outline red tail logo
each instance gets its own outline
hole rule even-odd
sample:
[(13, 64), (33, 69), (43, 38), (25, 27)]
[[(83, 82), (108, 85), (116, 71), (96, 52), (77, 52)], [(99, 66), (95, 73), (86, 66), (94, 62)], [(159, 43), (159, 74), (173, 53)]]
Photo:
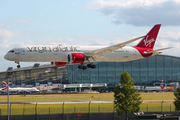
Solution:
[(145, 36), (144, 41), (143, 41), (145, 46), (151, 48), (151, 43), (152, 43), (156, 40), (153, 38), (149, 40), (148, 37), (150, 36), (147, 36), (149, 35)]
[(8, 89), (8, 87), (7, 87), (3, 88), (1, 89), (4, 90)]
[(136, 47), (140, 47), (153, 49), (157, 36), (160, 28), (161, 24), (158, 24), (154, 26), (149, 32), (139, 43)]
[(163, 79), (160, 86), (162, 90), (164, 88), (163, 83)]
[(163, 83), (163, 79), (161, 83), (162, 85)]
[(7, 83), (3, 81), (3, 85), (8, 86), (8, 84)]

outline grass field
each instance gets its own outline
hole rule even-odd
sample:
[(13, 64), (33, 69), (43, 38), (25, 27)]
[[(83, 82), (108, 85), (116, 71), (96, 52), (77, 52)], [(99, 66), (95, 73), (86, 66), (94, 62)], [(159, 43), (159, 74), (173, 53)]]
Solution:
[[(101, 100), (114, 100), (113, 93), (100, 93), (98, 94), (52, 94), (36, 95), (30, 95), (30, 94), (25, 96), (19, 95), (10, 95), (10, 102), (23, 102), (28, 101), (26, 102), (35, 101), (84, 101)], [(173, 92), (166, 92), (164, 93), (140, 93), (143, 100), (150, 99), (174, 99), (174, 95)], [(7, 95), (0, 95), (0, 102), (6, 102), (7, 100)]]
[[(36, 114), (41, 114), (68, 113), (88, 113), (89, 111), (89, 104), (87, 103), (79, 103), (77, 104), (37, 104), (39, 105), (33, 104), (19, 104), (21, 105), (14, 104), (10, 105), (10, 114), (12, 115), (33, 114), (38, 113)], [(39, 95), (28, 95), (24, 96), (20, 95), (10, 95), (10, 102), (27, 102), (34, 101), (32, 102), (39, 101), (83, 101), (88, 100), (86, 101), (99, 100), (113, 100), (113, 93), (102, 93), (98, 94), (59, 94)], [(91, 103), (90, 106), (90, 112), (94, 113), (101, 112), (111, 112), (115, 111), (113, 105), (113, 103)], [(165, 93), (141, 93), (141, 96), (143, 100), (152, 99), (174, 99), (174, 97), (173, 92), (169, 92)], [(160, 102), (158, 103), (142, 103), (140, 107), (140, 111), (145, 111), (143, 112), (150, 111), (161, 111), (161, 104)], [(168, 103), (163, 103), (163, 111), (174, 111), (174, 106), (172, 102)], [(0, 105), (1, 112), (0, 114), (3, 115), (7, 115), (7, 105)], [(1, 95), (0, 98), (0, 102), (7, 102), (7, 95)]]
[[(89, 113), (89, 105), (90, 104), (86, 103), (78, 104), (64, 104), (64, 106), (63, 108), (63, 104), (38, 104), (36, 107), (36, 104), (19, 104), (21, 105), (14, 104), (10, 105), (10, 114), (13, 115), (18, 115), (37, 114), (44, 114), (67, 113)], [(93, 113), (111, 112), (115, 112), (115, 110), (113, 106), (113, 103), (91, 103), (90, 106), (90, 112)], [(147, 112), (160, 112), (161, 110), (161, 103), (142, 103), (140, 107), (140, 111)], [(163, 110), (161, 111), (174, 111), (174, 107), (173, 103), (163, 103)], [(1, 111), (1, 115), (7, 115), (7, 105), (1, 105), (0, 107)]]

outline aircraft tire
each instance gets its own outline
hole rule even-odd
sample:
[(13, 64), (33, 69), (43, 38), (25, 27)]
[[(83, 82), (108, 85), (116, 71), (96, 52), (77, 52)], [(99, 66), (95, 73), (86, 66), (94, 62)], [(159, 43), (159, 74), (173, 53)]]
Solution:
[(84, 65), (82, 69), (84, 70), (87, 69), (86, 65), (85, 67)]
[(83, 65), (79, 65), (78, 68), (81, 69), (83, 68)]
[(93, 65), (89, 64), (88, 63), (87, 68), (91, 68), (92, 66)]
[(17, 68), (20, 68), (22, 66), (18, 65), (17, 64)]
[(91, 68), (94, 69), (96, 68), (96, 65), (92, 65)]

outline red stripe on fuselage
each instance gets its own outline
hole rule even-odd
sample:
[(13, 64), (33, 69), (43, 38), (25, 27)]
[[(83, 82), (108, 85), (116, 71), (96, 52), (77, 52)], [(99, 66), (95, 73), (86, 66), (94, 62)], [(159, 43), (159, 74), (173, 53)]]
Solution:
[(55, 66), (65, 66), (66, 64), (66, 62), (55, 62)]
[(152, 56), (153, 53), (146, 54), (145, 52), (149, 52), (154, 50), (149, 48), (137, 47), (135, 46), (134, 48), (138, 50), (140, 54), (144, 57), (148, 57)]

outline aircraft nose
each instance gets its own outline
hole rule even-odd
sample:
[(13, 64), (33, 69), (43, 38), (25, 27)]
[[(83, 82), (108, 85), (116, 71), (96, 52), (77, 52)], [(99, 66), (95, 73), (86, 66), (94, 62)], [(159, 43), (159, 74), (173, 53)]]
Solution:
[(4, 56), (4, 59), (8, 60), (8, 55), (6, 53)]
[(4, 55), (4, 59), (8, 60), (12, 60), (12, 55), (9, 55), (8, 53)]

